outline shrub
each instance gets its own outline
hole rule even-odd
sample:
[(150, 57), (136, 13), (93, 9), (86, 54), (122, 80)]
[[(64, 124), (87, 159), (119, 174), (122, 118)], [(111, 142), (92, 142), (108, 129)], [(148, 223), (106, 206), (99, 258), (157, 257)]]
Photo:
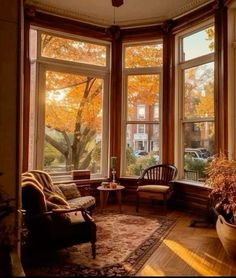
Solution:
[(149, 155), (141, 157), (138, 157), (135, 164), (131, 164), (128, 168), (129, 174), (130, 172), (132, 176), (133, 175), (140, 176), (144, 169), (145, 169), (156, 164), (156, 161), (154, 157)]
[(205, 178), (206, 174), (205, 169), (206, 171), (206, 168), (207, 162), (203, 160), (195, 160), (191, 157), (186, 157), (185, 160), (185, 170), (190, 170), (194, 171), (198, 173), (199, 178)]
[(207, 175), (206, 184), (210, 186), (212, 189), (210, 196), (213, 200), (215, 206), (218, 211), (221, 210), (227, 215), (232, 216), (236, 214), (236, 161), (228, 159), (224, 154), (220, 154), (213, 159), (209, 164), (207, 168)]

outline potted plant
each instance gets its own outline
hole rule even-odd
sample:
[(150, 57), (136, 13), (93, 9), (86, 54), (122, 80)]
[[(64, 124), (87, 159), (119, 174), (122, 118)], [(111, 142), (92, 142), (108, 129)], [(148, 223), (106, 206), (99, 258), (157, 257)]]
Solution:
[(217, 233), (222, 244), (229, 256), (236, 259), (236, 217), (235, 219), (236, 213), (236, 161), (228, 159), (223, 153), (215, 157), (209, 164), (207, 171), (207, 175), (206, 184), (212, 188), (210, 195), (211, 202), (214, 209), (217, 214), (216, 229)]

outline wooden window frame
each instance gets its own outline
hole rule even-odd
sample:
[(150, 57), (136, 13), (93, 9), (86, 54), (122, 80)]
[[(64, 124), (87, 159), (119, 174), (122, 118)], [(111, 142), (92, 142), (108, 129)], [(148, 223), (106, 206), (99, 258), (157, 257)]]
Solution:
[[(215, 65), (215, 56), (214, 52), (212, 53), (197, 57), (190, 60), (184, 61), (182, 56), (183, 50), (183, 38), (191, 35), (207, 28), (213, 25), (215, 20), (211, 19), (199, 24), (197, 24), (191, 28), (185, 30), (177, 35), (175, 39), (176, 43), (176, 70), (175, 75), (176, 85), (175, 89), (177, 93), (175, 103), (176, 103), (175, 126), (175, 164), (178, 169), (178, 179), (184, 179), (184, 141), (183, 128), (185, 123), (192, 123), (199, 122), (197, 123), (210, 122), (215, 122), (215, 116), (213, 117), (199, 118), (199, 117), (188, 119), (184, 119), (184, 107), (183, 109), (184, 101), (184, 71), (187, 69), (213, 62)], [(215, 98), (215, 89), (214, 91), (214, 100)]]
[[(29, 126), (33, 127), (35, 135), (36, 134), (34, 142), (34, 150), (30, 150), (34, 153), (34, 160), (29, 164), (32, 169), (43, 169), (43, 156), (44, 132), (43, 128), (45, 119), (44, 118), (44, 86), (45, 82), (44, 77), (47, 70), (59, 71), (61, 72), (85, 75), (93, 76), (104, 80), (103, 100), (103, 104), (102, 143), (102, 157), (101, 174), (91, 174), (92, 179), (101, 178), (108, 178), (109, 174), (108, 168), (109, 136), (109, 124), (110, 126), (109, 117), (105, 117), (109, 112), (109, 105), (110, 93), (109, 82), (110, 72), (109, 68), (110, 62), (110, 50), (111, 46), (109, 42), (100, 41), (97, 39), (90, 39), (83, 36), (77, 36), (57, 31), (50, 30), (49, 28), (39, 28), (32, 25), (30, 28), (37, 31), (37, 44), (36, 77), (36, 82), (35, 121), (32, 125), (29, 122)], [(46, 33), (70, 39), (76, 38), (78, 40), (89, 42), (96, 44), (97, 43), (106, 47), (106, 66), (100, 66), (56, 59), (41, 56), (41, 50), (40, 48), (41, 42), (40, 38), (42, 33)]]
[[(137, 46), (155, 43), (159, 43), (163, 45), (163, 40), (159, 39), (153, 39), (155, 40), (140, 41), (129, 43), (123, 43), (122, 52), (123, 70), (122, 103), (121, 120), (122, 124), (121, 139), (121, 177), (126, 177), (125, 173), (126, 165), (125, 159), (126, 141), (126, 129), (127, 125), (132, 124), (156, 124), (160, 125), (159, 156), (161, 160), (162, 154), (162, 111), (163, 77), (163, 67), (149, 67), (127, 68), (125, 66), (125, 48), (131, 46)], [(160, 79), (160, 87), (159, 118), (152, 121), (148, 121), (144, 119), (137, 120), (135, 121), (131, 120), (127, 120), (127, 96), (128, 76), (137, 75), (148, 75), (154, 74), (159, 75)]]

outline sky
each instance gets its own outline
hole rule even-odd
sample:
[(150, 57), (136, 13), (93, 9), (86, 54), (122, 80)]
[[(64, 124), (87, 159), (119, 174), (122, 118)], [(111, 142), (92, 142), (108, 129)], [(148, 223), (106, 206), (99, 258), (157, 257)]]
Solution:
[(210, 41), (207, 41), (207, 34), (205, 30), (202, 30), (202, 31), (195, 33), (183, 39), (183, 45), (185, 56), (185, 60), (189, 60), (203, 55), (208, 54), (212, 52), (209, 48)]

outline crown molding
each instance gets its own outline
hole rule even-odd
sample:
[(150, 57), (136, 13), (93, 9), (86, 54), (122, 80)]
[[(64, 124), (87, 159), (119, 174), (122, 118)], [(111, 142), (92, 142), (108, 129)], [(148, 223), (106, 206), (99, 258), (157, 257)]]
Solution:
[(214, 0), (207, 0), (209, 1), (203, 0), (191, 0), (185, 5), (173, 12), (168, 14), (169, 19), (175, 19), (191, 12), (207, 4), (216, 1)]
[[(75, 10), (69, 9), (71, 10), (61, 8), (51, 5), (49, 5), (38, 0), (25, 0), (25, 4), (34, 6), (38, 10), (47, 13), (55, 15), (80, 21), (86, 23), (92, 24), (103, 27), (107, 27), (114, 24), (112, 16), (109, 20), (103, 18), (98, 18), (94, 15), (90, 15), (86, 14), (80, 12), (78, 8)], [(190, 12), (202, 6), (214, 1), (215, 0), (190, 0), (187, 4), (176, 10), (165, 15), (156, 17), (144, 18), (140, 18), (133, 20), (116, 20), (116, 24), (122, 28), (126, 27), (147, 26), (149, 25), (160, 24), (169, 19), (174, 19)]]

